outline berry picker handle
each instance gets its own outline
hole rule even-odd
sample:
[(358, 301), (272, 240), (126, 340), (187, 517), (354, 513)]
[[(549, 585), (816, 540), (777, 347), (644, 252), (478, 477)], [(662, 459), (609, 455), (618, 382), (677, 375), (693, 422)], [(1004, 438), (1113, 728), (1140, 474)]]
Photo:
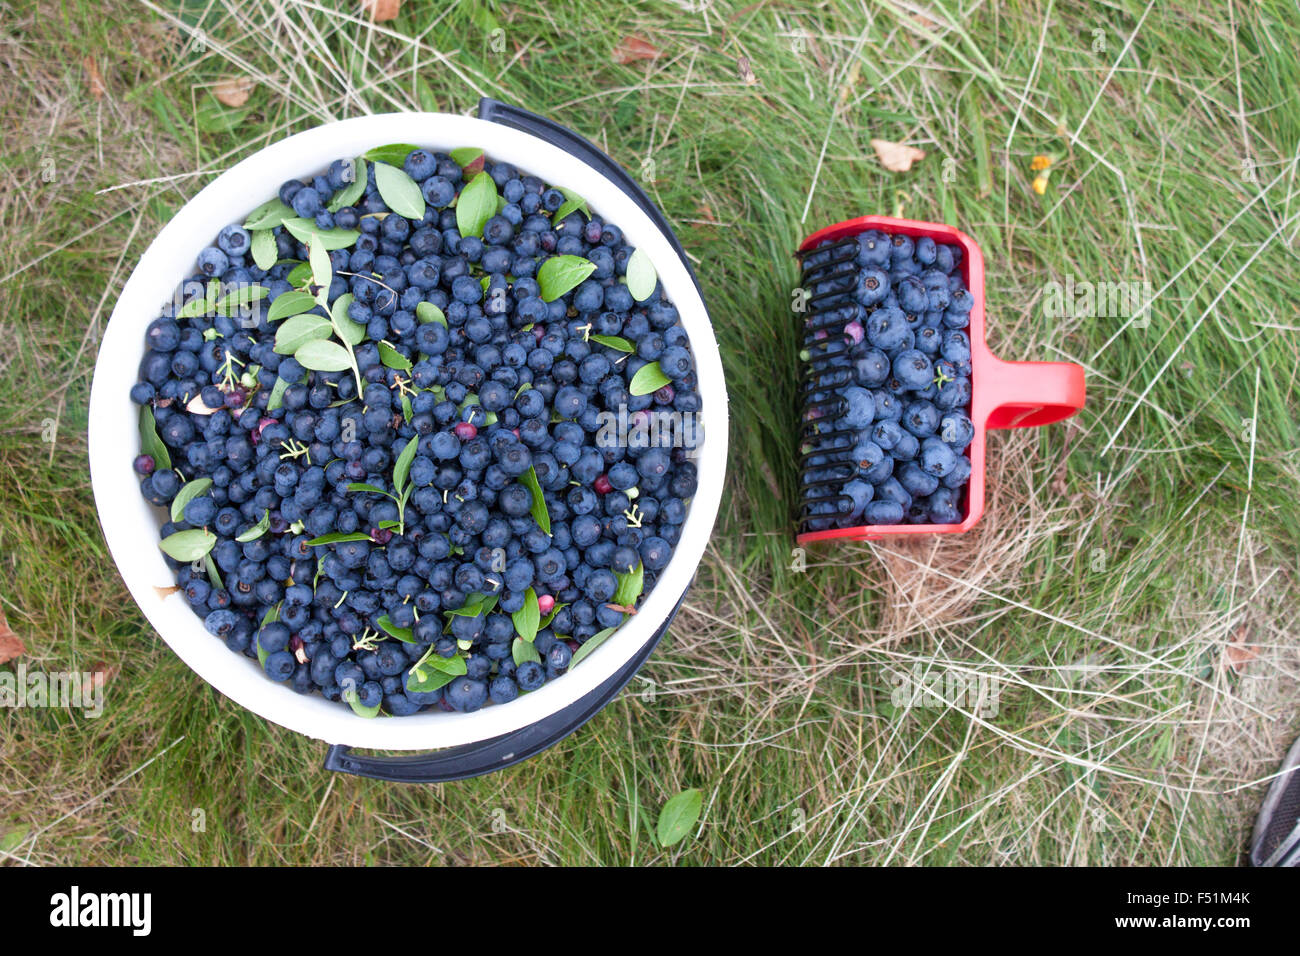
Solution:
[(987, 415), (986, 424), (989, 429), (1019, 428), (1050, 424), (1067, 418), (1085, 406), (1085, 370), (1077, 364), (1062, 362), (1011, 362), (989, 355), (980, 372), (981, 377), (976, 385), (981, 407)]

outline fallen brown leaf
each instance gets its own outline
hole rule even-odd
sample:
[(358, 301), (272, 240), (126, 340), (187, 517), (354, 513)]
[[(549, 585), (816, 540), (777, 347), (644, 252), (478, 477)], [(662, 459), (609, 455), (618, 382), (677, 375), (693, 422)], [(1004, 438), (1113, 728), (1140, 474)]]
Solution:
[(738, 72), (743, 83), (748, 86), (756, 85), (758, 80), (747, 57), (740, 57), (737, 62)]
[(397, 17), (400, 11), (401, 0), (362, 0), (362, 7), (363, 11), (370, 14), (373, 21), (380, 22), (391, 20)]
[(96, 682), (101, 687), (107, 686), (117, 675), (120, 667), (100, 662), (92, 667), (89, 675), (83, 683), (82, 688), (83, 698), (94, 694)]
[(154, 589), (160, 599), (164, 599), (177, 592), (182, 590), (178, 584), (166, 587), (154, 586)]
[(871, 144), (882, 164), (887, 170), (895, 172), (907, 172), (915, 162), (924, 158), (925, 152), (915, 147), (879, 139), (871, 139)]
[(661, 51), (647, 40), (635, 35), (628, 35), (615, 46), (612, 55), (614, 62), (621, 64), (626, 64), (640, 60), (651, 60), (656, 59), (661, 55)]
[(86, 72), (89, 91), (93, 98), (101, 101), (106, 91), (104, 83), (97, 64), (92, 57), (88, 56), (83, 59), (83, 65)]
[(1224, 649), (1224, 657), (1226, 665), (1235, 673), (1240, 674), (1251, 661), (1258, 657), (1258, 652), (1254, 646), (1245, 643), (1247, 635), (1247, 628), (1243, 625), (1236, 630)]
[(10, 628), (2, 611), (0, 611), (0, 663), (4, 663), (26, 653), (26, 649), (24, 643)]
[(244, 105), (248, 100), (256, 83), (249, 77), (237, 77), (223, 80), (213, 88), (213, 93), (217, 100), (229, 107), (236, 108)]

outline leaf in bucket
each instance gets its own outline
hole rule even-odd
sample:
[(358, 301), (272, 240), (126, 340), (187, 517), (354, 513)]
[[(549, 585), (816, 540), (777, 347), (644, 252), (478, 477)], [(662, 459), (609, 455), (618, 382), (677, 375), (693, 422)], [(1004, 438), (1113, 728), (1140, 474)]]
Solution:
[(565, 197), (565, 201), (556, 211), (552, 217), (552, 222), (558, 224), (575, 211), (581, 211), (588, 220), (592, 217), (586, 201), (582, 196), (571, 190), (560, 187), (560, 191)]
[(386, 614), (376, 619), (376, 625), (387, 634), (405, 643), (414, 643), (413, 631), (409, 628), (399, 627), (392, 622), (390, 616)]
[(204, 557), (215, 546), (217, 539), (216, 535), (203, 529), (190, 529), (173, 533), (159, 543), (159, 547), (169, 556), (180, 562), (192, 562)]
[(523, 641), (532, 643), (540, 627), (540, 610), (538, 598), (533, 588), (529, 587), (525, 593), (524, 605), (520, 610), (512, 613), (512, 619), (517, 634)]
[(636, 301), (646, 301), (653, 293), (658, 279), (656, 270), (649, 257), (642, 248), (637, 248), (628, 259), (626, 270), (627, 288)]
[(551, 531), (551, 524), (543, 492), (537, 477), (534, 466), (530, 466), (518, 480), (528, 488), (532, 496), (531, 513), (538, 525), (549, 535)]
[(244, 228), (251, 232), (255, 230), (269, 230), (283, 223), (286, 219), (294, 217), (294, 211), (277, 197), (270, 200), (252, 211), (244, 222)]
[(512, 643), (512, 656), (517, 667), (528, 661), (541, 663), (540, 655), (531, 642), (516, 637)]
[(702, 792), (698, 789), (688, 789), (671, 798), (664, 806), (659, 816), (656, 829), (656, 834), (659, 844), (663, 847), (672, 846), (688, 835), (698, 820), (702, 809)]
[(457, 200), (456, 207), (457, 228), (462, 237), (474, 236), (480, 237), (487, 222), (497, 211), (498, 194), (496, 185), (491, 176), (485, 172), (479, 172), (463, 190)]
[(598, 334), (590, 334), (590, 340), (614, 349), (618, 351), (630, 354), (636, 351), (635, 346), (625, 338), (617, 336)]
[(617, 628), (611, 627), (598, 632), (586, 640), (573, 655), (569, 665), (571, 669), (588, 656), (616, 632)]
[(359, 157), (352, 161), (351, 175), (352, 179), (337, 193), (327, 206), (328, 211), (336, 212), (345, 207), (354, 205), (359, 198), (364, 194), (367, 183), (367, 165), (364, 158)]
[(394, 467), (393, 483), (395, 492), (400, 495), (405, 487), (411, 465), (417, 450), (418, 443), (412, 438), (407, 443), (398, 457)]
[(350, 353), (341, 345), (330, 340), (317, 339), (306, 342), (295, 351), (294, 357), (303, 367), (311, 370), (328, 372), (343, 371), (352, 367), (352, 359)]
[(463, 147), (451, 150), (449, 154), (450, 158), (463, 168), (469, 167), (483, 157), (484, 154), (482, 149), (471, 147)]
[(382, 162), (401, 167), (408, 155), (420, 147), (407, 143), (393, 143), (372, 148), (364, 154), (364, 159), (376, 162)]
[(418, 321), (423, 324), (432, 323), (437, 323), (448, 329), (448, 323), (445, 315), (439, 307), (432, 302), (422, 301), (416, 305), (416, 316)]
[(272, 351), (281, 355), (294, 355), (302, 346), (311, 341), (329, 338), (332, 330), (331, 322), (313, 313), (303, 313), (289, 318), (277, 328)]
[(408, 219), (421, 219), (425, 212), (426, 204), (420, 186), (402, 169), (379, 161), (375, 166), (376, 184), (382, 198), (392, 211)]
[(333, 277), (333, 267), (328, 251), (324, 248), (324, 244), (318, 241), (312, 241), (309, 246), (309, 263), (313, 283), (323, 289), (328, 290)]
[(644, 584), (644, 567), (643, 563), (638, 563), (637, 567), (629, 572), (616, 572), (616, 577), (618, 584), (613, 600), (614, 604), (629, 607), (634, 607), (643, 590)]
[(275, 321), (308, 311), (317, 305), (315, 298), (308, 293), (300, 291), (286, 291), (277, 296), (271, 304), (267, 314), (267, 321)]
[(343, 691), (342, 696), (356, 714), (361, 717), (369, 719), (377, 717), (380, 709), (380, 705), (365, 706), (361, 704), (358, 693), (355, 687), (349, 686)]
[(177, 493), (171, 504), (170, 512), (173, 523), (183, 520), (184, 509), (189, 502), (202, 495), (213, 483), (211, 478), (201, 478), (186, 483)]
[(354, 346), (360, 343), (367, 335), (367, 329), (365, 325), (355, 322), (349, 317), (348, 310), (354, 300), (353, 294), (349, 292), (339, 296), (331, 306), (331, 323), (335, 333), (341, 341)]
[(139, 429), (141, 437), (141, 452), (153, 458), (156, 468), (168, 469), (172, 467), (169, 452), (158, 434), (154, 415), (151, 406), (146, 404), (141, 407), (139, 422)]
[(671, 383), (671, 379), (665, 374), (657, 361), (643, 366), (637, 371), (629, 385), (629, 393), (634, 396), (650, 394)]
[(359, 231), (339, 228), (319, 229), (313, 219), (299, 218), (284, 219), (283, 226), (296, 238), (304, 244), (319, 240), (327, 251), (345, 248), (353, 245), (360, 236)]
[(351, 541), (369, 541), (370, 537), (367, 533), (359, 532), (331, 532), (312, 539), (307, 542), (309, 546), (318, 546)]
[(413, 363), (389, 343), (381, 341), (378, 345), (378, 350), (382, 364), (388, 368), (400, 371), (411, 371)]
[(270, 525), (269, 509), (264, 509), (264, 514), (261, 520), (254, 526), (236, 536), (235, 540), (240, 543), (245, 543), (255, 540), (265, 534)]
[(548, 302), (553, 301), (575, 288), (592, 274), (596, 268), (596, 264), (584, 257), (572, 255), (558, 255), (547, 259), (538, 270), (537, 280), (539, 284), (541, 298)]
[(273, 231), (268, 228), (251, 230), (251, 255), (256, 265), (263, 270), (268, 270), (273, 267), (278, 258), (278, 251)]

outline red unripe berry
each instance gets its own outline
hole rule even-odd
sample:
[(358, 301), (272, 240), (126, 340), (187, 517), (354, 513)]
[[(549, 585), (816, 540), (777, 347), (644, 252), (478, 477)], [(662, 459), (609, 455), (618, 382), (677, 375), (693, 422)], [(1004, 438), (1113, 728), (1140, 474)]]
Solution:
[(462, 442), (469, 441), (476, 437), (478, 432), (477, 428), (473, 423), (467, 422), (460, 422), (454, 426), (453, 431)]
[(597, 493), (604, 495), (613, 491), (613, 487), (606, 474), (602, 474), (594, 480), (594, 488)]
[(538, 597), (539, 612), (543, 615), (549, 614), (554, 607), (555, 603), (554, 596), (547, 594), (543, 594)]

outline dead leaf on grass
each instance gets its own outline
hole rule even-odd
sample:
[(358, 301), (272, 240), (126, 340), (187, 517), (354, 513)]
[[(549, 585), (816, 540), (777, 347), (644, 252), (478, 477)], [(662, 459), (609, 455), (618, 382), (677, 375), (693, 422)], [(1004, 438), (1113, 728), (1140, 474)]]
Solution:
[(213, 94), (219, 102), (229, 107), (236, 108), (243, 106), (248, 100), (256, 84), (250, 77), (236, 77), (226, 79), (217, 84), (213, 89)]
[(895, 172), (907, 172), (915, 162), (919, 161), (925, 157), (925, 152), (915, 147), (880, 139), (872, 138), (870, 142), (882, 164), (887, 170)]
[(0, 611), (0, 665), (26, 653), (26, 648), (23, 642), (10, 628), (2, 611)]
[(1233, 673), (1239, 674), (1243, 673), (1247, 665), (1258, 656), (1258, 650), (1252, 645), (1246, 643), (1247, 631), (1246, 625), (1238, 627), (1224, 648), (1224, 662)]
[(758, 80), (747, 57), (740, 57), (737, 62), (738, 71), (741, 79), (746, 86), (752, 86), (757, 84)]
[(615, 46), (612, 55), (614, 62), (625, 65), (640, 60), (655, 60), (662, 54), (660, 50), (644, 38), (634, 35), (628, 35)]
[(92, 57), (88, 56), (83, 59), (83, 65), (86, 72), (89, 92), (95, 100), (102, 100), (106, 92), (106, 88), (96, 62)]
[(401, 0), (362, 0), (362, 8), (364, 12), (369, 13), (374, 22), (382, 22), (395, 19), (400, 12)]

